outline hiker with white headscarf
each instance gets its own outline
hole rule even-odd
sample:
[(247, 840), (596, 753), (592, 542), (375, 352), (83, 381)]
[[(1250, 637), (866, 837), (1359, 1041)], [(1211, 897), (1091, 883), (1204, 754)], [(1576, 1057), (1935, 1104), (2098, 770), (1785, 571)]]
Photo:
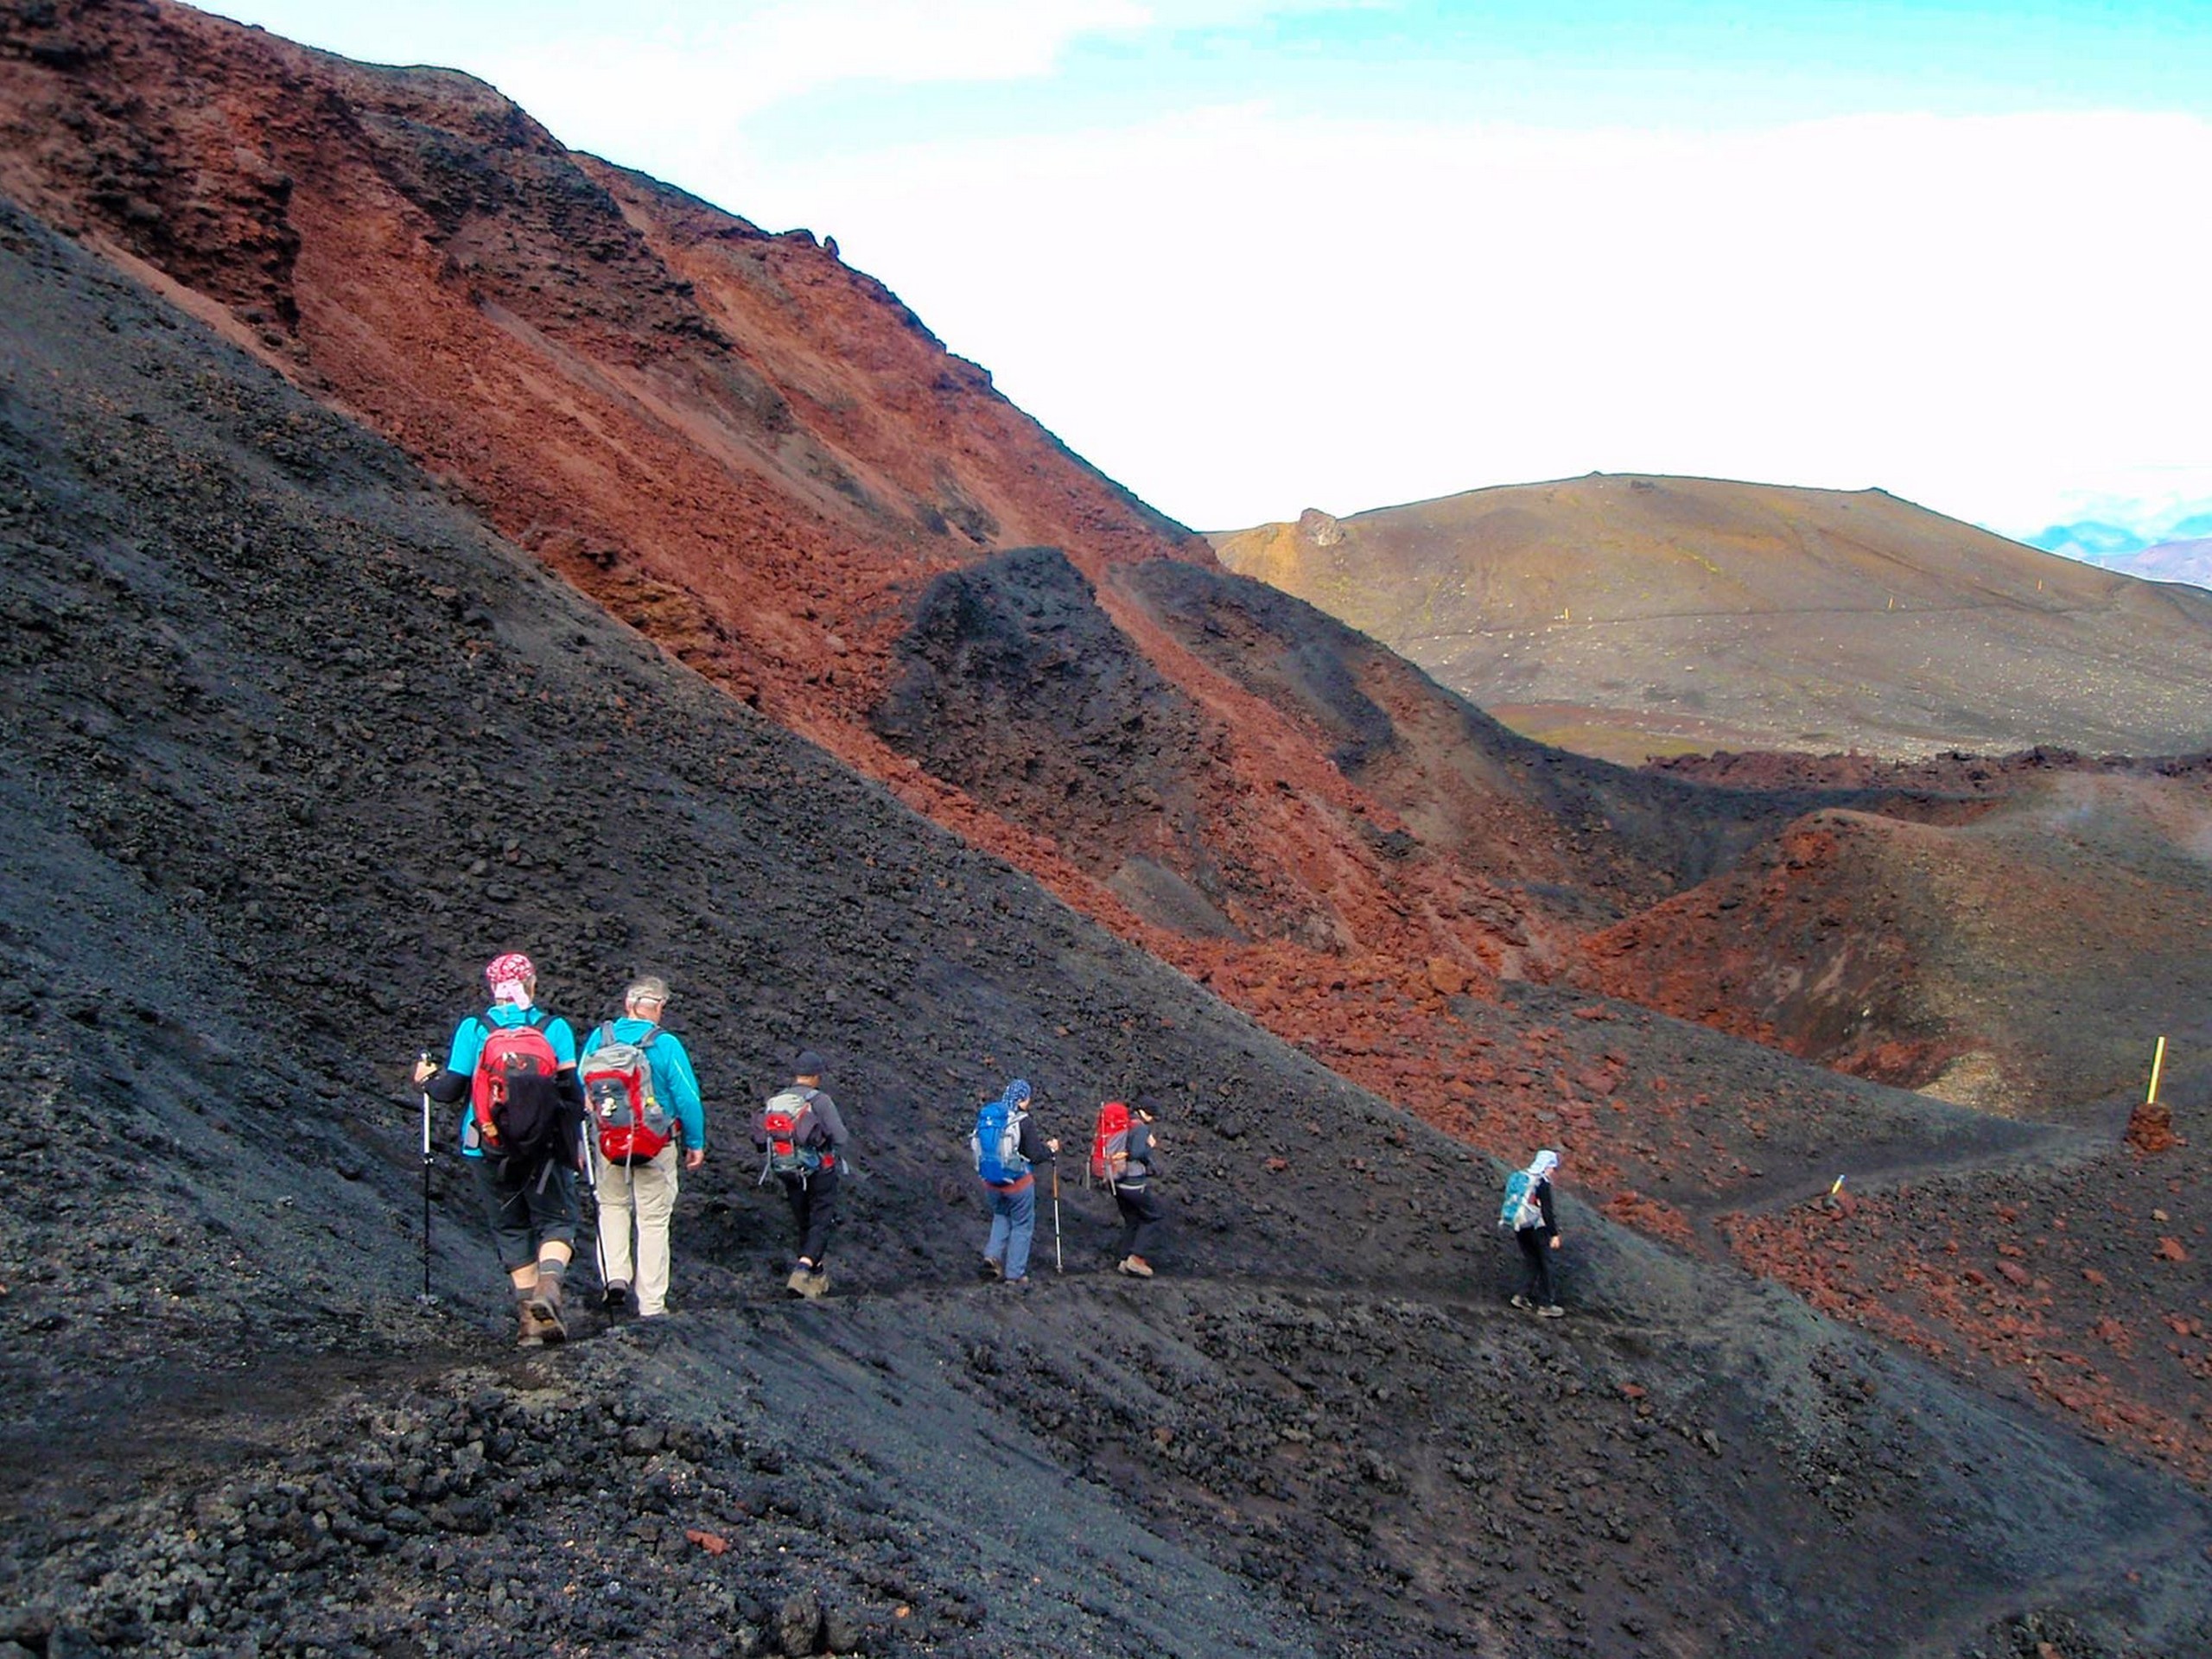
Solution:
[(1529, 1272), (1525, 1289), (1511, 1297), (1514, 1306), (1534, 1311), (1542, 1318), (1562, 1318), (1565, 1311), (1555, 1300), (1548, 1253), (1560, 1249), (1561, 1236), (1557, 1227), (1551, 1175), (1560, 1161), (1555, 1150), (1539, 1150), (1528, 1167), (1529, 1187), (1514, 1234)]

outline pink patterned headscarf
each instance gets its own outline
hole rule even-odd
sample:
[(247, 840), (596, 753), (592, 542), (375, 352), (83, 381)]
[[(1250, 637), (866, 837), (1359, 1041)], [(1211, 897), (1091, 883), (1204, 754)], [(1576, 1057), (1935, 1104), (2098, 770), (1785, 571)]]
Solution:
[(509, 1003), (526, 1010), (531, 1004), (530, 983), (536, 977), (534, 966), (526, 956), (518, 952), (509, 952), (495, 957), (485, 969), (493, 1001)]

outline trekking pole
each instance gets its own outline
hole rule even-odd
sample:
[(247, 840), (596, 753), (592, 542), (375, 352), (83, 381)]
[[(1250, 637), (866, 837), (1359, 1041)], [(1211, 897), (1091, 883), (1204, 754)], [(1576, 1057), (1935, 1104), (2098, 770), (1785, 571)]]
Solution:
[(1056, 1274), (1064, 1273), (1061, 1239), (1059, 1200), (1059, 1187), (1057, 1163), (1055, 1160), (1052, 1174), (1052, 1188)]
[[(426, 1087), (422, 1090), (421, 1152), (423, 1182), (423, 1287), (417, 1301), (424, 1306), (434, 1305), (436, 1300), (430, 1290), (431, 1255), (431, 1173), (433, 1157), (431, 1101)], [(420, 1064), (427, 1065), (430, 1058), (425, 1050), (420, 1053)]]
[[(595, 1176), (595, 1161), (588, 1138), (581, 1149), (581, 1167), (586, 1188), (592, 1199), (592, 1227), (595, 1264), (598, 1268), (602, 1294), (608, 1288), (604, 1239), (603, 1213)], [(588, 1122), (582, 1134), (588, 1137), (591, 1129)]]

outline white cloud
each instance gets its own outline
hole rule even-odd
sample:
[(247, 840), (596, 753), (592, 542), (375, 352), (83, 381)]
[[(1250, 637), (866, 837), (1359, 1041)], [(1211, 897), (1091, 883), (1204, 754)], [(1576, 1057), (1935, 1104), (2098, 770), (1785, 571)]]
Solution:
[(1048, 75), (1072, 39), (1099, 30), (1141, 29), (1151, 20), (1150, 10), (1130, 0), (938, 0), (925, 8), (903, 0), (789, 0), (785, 3), (688, 13), (652, 28), (612, 27), (592, 39), (567, 35), (539, 43), (524, 42), (502, 55), (512, 92), (524, 103), (568, 111), (575, 120), (607, 126), (591, 112), (614, 110), (627, 144), (655, 150), (699, 123), (732, 130), (759, 111), (841, 82), (1007, 81)]
[[(1100, 33), (1128, 33), (1255, 9), (1257, 0), (756, 0), (710, 6), (639, 0), (614, 12), (556, 0), (529, 8), (510, 0), (454, 6), (448, 0), (394, 0), (384, 8), (331, 14), (323, 0), (237, 0), (226, 15), (376, 62), (447, 61), (494, 84), (565, 143), (702, 191), (719, 178), (743, 177), (753, 153), (746, 123), (767, 110), (838, 85), (1006, 82), (1048, 78), (1075, 41)], [(744, 214), (742, 199), (722, 203)]]
[(1078, 137), (912, 149), (787, 169), (772, 192), (838, 235), (848, 258), (887, 280), (956, 349), (986, 362), (1012, 395), (1101, 466), (1173, 512), (1212, 526), (1287, 515), (1309, 504), (1344, 512), (1484, 484), (1600, 469), (1692, 471), (1848, 487), (1878, 483), (1963, 517), (2038, 528), (2061, 493), (2132, 469), (2183, 468), (2177, 492), (2212, 486), (2212, 333), (2198, 296), (2212, 235), (2186, 205), (2212, 197), (2212, 126), (2178, 116), (1869, 117), (1751, 133), (1697, 134), (1343, 124), (1303, 113), (1251, 106)]
[[(668, 178), (763, 225), (835, 232), (848, 258), (893, 284), (935, 330), (1098, 465), (1179, 517), (1217, 526), (1322, 505), (1338, 510), (1593, 468), (1715, 473), (1779, 481), (1885, 487), (2016, 534), (2079, 516), (2089, 497), (2147, 504), (2212, 497), (2212, 327), (2197, 292), (2212, 262), (2212, 125), (2149, 115), (1878, 116), (1718, 133), (1349, 121), (1323, 105), (1221, 107), (1147, 124), (885, 147), (847, 119), (821, 151), (797, 157), (764, 112), (836, 86), (1044, 84), (1071, 101), (1095, 92), (1075, 48), (1103, 35), (1150, 51), (1170, 32), (1268, 21), (1287, 13), (1356, 9), (1365, 0), (754, 0), (718, 7), (634, 0), (614, 19), (588, 0), (391, 0), (376, 9), (251, 0), (260, 21), (357, 54), (416, 61), (425, 39), (516, 98), (565, 142)], [(978, 122), (1030, 121), (1034, 104), (977, 97)]]

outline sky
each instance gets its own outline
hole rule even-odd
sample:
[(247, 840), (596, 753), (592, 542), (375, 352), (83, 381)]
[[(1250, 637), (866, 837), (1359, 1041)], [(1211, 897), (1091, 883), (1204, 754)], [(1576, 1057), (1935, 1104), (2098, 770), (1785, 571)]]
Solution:
[(810, 228), (898, 293), (939, 338), (1092, 463), (1183, 523), (1211, 531), (1598, 471), (1686, 474), (1894, 493), (2017, 537), (2088, 521), (2141, 542), (2196, 528), (2212, 499), (2212, 0), (233, 0), (210, 9), (359, 59), (461, 67), (499, 86), (568, 144), (659, 176), (769, 230)]

